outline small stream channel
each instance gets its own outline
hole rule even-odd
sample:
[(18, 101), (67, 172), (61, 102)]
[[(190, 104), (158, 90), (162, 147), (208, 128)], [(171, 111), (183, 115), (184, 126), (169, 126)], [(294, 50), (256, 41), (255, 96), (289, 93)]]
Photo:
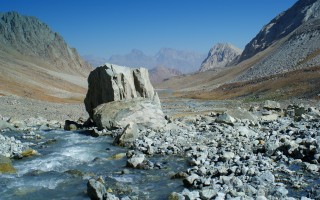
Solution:
[[(13, 160), (13, 165), (17, 170), (17, 174), (0, 174), (0, 199), (20, 200), (27, 199), (90, 199), (86, 193), (88, 179), (92, 177), (102, 176), (105, 180), (108, 189), (118, 196), (126, 196), (135, 197), (138, 199), (167, 199), (169, 195), (172, 191), (181, 191), (183, 188), (183, 181), (170, 179), (171, 173), (182, 171), (187, 168), (185, 160), (181, 158), (165, 156), (148, 158), (154, 162), (160, 162), (164, 167), (161, 169), (141, 170), (126, 168), (126, 158), (116, 160), (111, 158), (114, 154), (125, 153), (127, 149), (112, 145), (113, 138), (109, 137), (100, 137), (96, 138), (88, 136), (85, 131), (77, 132), (55, 131), (41, 131), (37, 132), (43, 139), (28, 141), (34, 143), (33, 149), (37, 150), (42, 155), (39, 155), (19, 160)], [(22, 133), (8, 132), (4, 135), (13, 136), (23, 142), (29, 142), (20, 138)], [(128, 169), (126, 174), (120, 173), (125, 169)]]

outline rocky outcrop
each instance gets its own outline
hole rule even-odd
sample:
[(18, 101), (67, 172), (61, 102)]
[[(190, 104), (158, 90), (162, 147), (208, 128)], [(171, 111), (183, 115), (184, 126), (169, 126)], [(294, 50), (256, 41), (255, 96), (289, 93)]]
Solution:
[(97, 68), (91, 72), (88, 79), (89, 87), (85, 101), (86, 110), (97, 126), (101, 129), (108, 128), (106, 129), (124, 128), (131, 122), (136, 124), (139, 126), (145, 126), (150, 128), (157, 129), (165, 125), (165, 121), (158, 96), (155, 92), (150, 82), (147, 69), (143, 68), (138, 68), (134, 69), (110, 64), (105, 64), (105, 65)]
[(216, 68), (220, 68), (229, 66), (235, 63), (237, 59), (238, 59), (242, 52), (242, 50), (230, 44), (226, 43), (218, 43), (211, 48), (206, 59), (203, 61), (199, 70), (201, 72)]
[(91, 72), (88, 78), (88, 82), (89, 88), (85, 100), (84, 100), (87, 112), (89, 113), (90, 117), (93, 117), (93, 109), (99, 105), (105, 103), (127, 99), (132, 99), (140, 97), (157, 101), (158, 98), (150, 82), (148, 74), (148, 70), (144, 68), (136, 68), (134, 69), (110, 64), (106, 64), (97, 68)]

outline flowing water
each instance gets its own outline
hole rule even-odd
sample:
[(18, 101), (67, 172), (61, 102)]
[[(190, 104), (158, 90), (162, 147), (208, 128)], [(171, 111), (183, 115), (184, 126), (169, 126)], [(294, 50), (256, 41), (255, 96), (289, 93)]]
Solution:
[[(133, 196), (139, 199), (167, 199), (168, 195), (173, 191), (180, 191), (184, 188), (181, 180), (175, 180), (169, 179), (173, 172), (181, 171), (187, 167), (183, 159), (175, 157), (154, 157), (149, 159), (154, 162), (160, 162), (165, 167), (161, 169), (141, 170), (128, 168), (129, 172), (124, 174), (120, 173), (126, 168), (126, 158), (120, 159), (109, 159), (114, 155), (120, 153), (124, 153), (128, 150), (126, 149), (112, 145), (112, 137), (101, 137), (95, 138), (89, 136), (84, 132), (49, 131), (49, 132), (42, 131), (37, 133), (44, 137), (37, 141), (28, 141), (34, 143), (33, 149), (37, 150), (41, 155), (31, 157), (13, 161), (13, 165), (17, 170), (17, 174), (0, 174), (0, 199), (34, 199), (89, 199), (86, 193), (88, 178), (93, 177), (102, 176), (105, 180), (108, 189), (118, 196)], [(6, 135), (14, 136), (19, 139), (19, 133), (6, 133)]]

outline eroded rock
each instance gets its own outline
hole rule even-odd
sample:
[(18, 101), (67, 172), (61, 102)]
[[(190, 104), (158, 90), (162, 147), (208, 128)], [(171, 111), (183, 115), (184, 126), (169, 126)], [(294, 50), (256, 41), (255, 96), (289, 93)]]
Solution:
[(98, 127), (101, 129), (105, 128), (110, 129), (124, 128), (131, 122), (136, 124), (139, 126), (147, 127), (153, 129), (157, 129), (161, 128), (165, 126), (166, 122), (165, 118), (160, 106), (157, 104), (155, 104), (153, 100), (148, 100), (140, 98), (141, 99), (136, 99), (117, 101), (112, 102), (103, 104), (94, 109), (93, 119)]
[(154, 99), (158, 100), (157, 95), (154, 90), (150, 82), (149, 77), (148, 70), (144, 68), (136, 68), (136, 69), (110, 64), (106, 64), (97, 68), (91, 72), (88, 78), (88, 83), (89, 87), (86, 97), (84, 101), (86, 109), (92, 119), (94, 113), (93, 110), (99, 105), (105, 103), (127, 99), (144, 98), (153, 100)]

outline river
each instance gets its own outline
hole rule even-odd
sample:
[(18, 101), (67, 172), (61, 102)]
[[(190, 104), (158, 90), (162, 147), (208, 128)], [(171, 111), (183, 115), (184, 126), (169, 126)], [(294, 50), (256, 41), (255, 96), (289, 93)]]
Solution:
[[(105, 179), (108, 190), (124, 196), (128, 195), (139, 199), (167, 199), (169, 195), (172, 191), (181, 191), (183, 188), (183, 181), (170, 179), (171, 174), (187, 168), (185, 161), (181, 158), (166, 156), (149, 158), (151, 161), (160, 162), (164, 166), (162, 169), (142, 170), (126, 168), (126, 158), (118, 159), (111, 159), (114, 154), (125, 153), (127, 149), (115, 146), (112, 143), (113, 139), (109, 136), (96, 138), (87, 135), (85, 131), (70, 132), (70, 131), (55, 130), (53, 131), (37, 131), (42, 139), (34, 140), (24, 140), (20, 138), (22, 133), (12, 132), (4, 133), (5, 135), (14, 136), (24, 142), (33, 142), (32, 148), (38, 151), (40, 155), (13, 161), (13, 165), (17, 169), (17, 173), (9, 175), (5, 174), (0, 175), (0, 199), (20, 200), (27, 199), (88, 199), (86, 192), (88, 178), (101, 176)], [(125, 174), (120, 173), (125, 169), (128, 169)]]

